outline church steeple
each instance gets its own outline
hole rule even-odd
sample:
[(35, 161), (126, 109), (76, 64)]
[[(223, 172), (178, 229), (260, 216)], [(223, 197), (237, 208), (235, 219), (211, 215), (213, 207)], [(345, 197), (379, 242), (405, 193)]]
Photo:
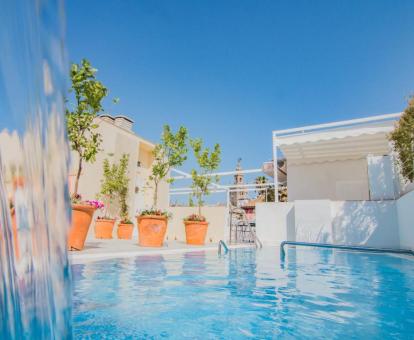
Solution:
[[(236, 188), (237, 191), (231, 192), (230, 198), (232, 206), (242, 206), (245, 202), (247, 199), (247, 191), (242, 188)], [(236, 169), (236, 173), (234, 176), (234, 184), (236, 185), (240, 185), (244, 184), (244, 175), (245, 174), (241, 173), (242, 169), (241, 163), (242, 159), (238, 158)]]
[[(236, 173), (234, 176), (234, 184), (244, 184), (244, 175), (241, 173)], [(237, 171), (241, 171), (242, 169), (241, 164), (242, 158), (238, 158), (237, 165), (235, 170)]]

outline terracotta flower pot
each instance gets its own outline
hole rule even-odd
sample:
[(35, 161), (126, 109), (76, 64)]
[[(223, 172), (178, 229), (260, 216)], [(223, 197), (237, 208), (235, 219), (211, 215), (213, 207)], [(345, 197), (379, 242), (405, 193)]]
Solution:
[(97, 219), (95, 225), (95, 237), (99, 239), (112, 239), (112, 235), (114, 224), (115, 224), (115, 220), (111, 219)]
[(68, 250), (82, 250), (84, 247), (84, 245), (92, 218), (96, 208), (90, 205), (80, 204), (72, 204), (72, 223), (71, 227), (69, 231), (68, 240)]
[(11, 210), (12, 232), (13, 236), (13, 238), (14, 250), (17, 261), (18, 260), (20, 256), (19, 247), (18, 237), (18, 233), (16, 219), (15, 209), (13, 207)]
[(168, 220), (166, 216), (146, 215), (137, 217), (138, 224), (139, 238), (139, 245), (145, 247), (160, 247), (163, 245), (164, 239), (166, 233)]
[(187, 244), (196, 245), (204, 245), (208, 227), (208, 222), (194, 221), (184, 221), (186, 234), (186, 240)]
[(118, 239), (132, 239), (132, 235), (134, 227), (134, 225), (133, 224), (129, 224), (119, 223), (118, 227), (117, 232)]

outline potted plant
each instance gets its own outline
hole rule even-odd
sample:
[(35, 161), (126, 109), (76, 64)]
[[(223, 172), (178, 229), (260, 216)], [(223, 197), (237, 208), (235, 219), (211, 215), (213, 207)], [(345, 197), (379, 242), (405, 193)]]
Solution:
[(122, 218), (119, 224), (118, 225), (117, 233), (118, 239), (132, 239), (132, 237), (134, 226), (133, 222), (130, 219), (126, 218)]
[[(152, 182), (153, 191), (153, 203), (151, 209), (142, 211), (137, 217), (139, 237), (139, 246), (158, 247), (162, 246), (166, 232), (169, 213), (158, 209), (158, 190), (160, 182), (168, 175), (171, 168), (182, 165), (187, 158), (187, 137), (188, 135), (186, 127), (180, 127), (178, 131), (174, 134), (167, 124), (164, 128), (160, 143), (156, 145), (153, 151), (154, 160), (148, 182)], [(168, 183), (172, 183), (172, 179), (168, 179)]]
[(219, 178), (211, 174), (219, 167), (221, 150), (219, 144), (214, 145), (214, 150), (210, 151), (207, 147), (203, 149), (203, 143), (201, 139), (195, 139), (190, 141), (191, 146), (200, 169), (199, 171), (193, 169), (191, 173), (192, 181), (192, 195), (196, 200), (198, 208), (198, 212), (187, 217), (184, 220), (187, 244), (198, 245), (202, 245), (205, 243), (205, 239), (208, 227), (208, 223), (202, 214), (201, 209), (204, 203), (203, 198), (209, 194), (209, 187), (212, 182), (218, 182)]
[(82, 250), (96, 206), (95, 206), (82, 201), (78, 191), (79, 180), (82, 172), (83, 162), (94, 162), (102, 140), (100, 135), (96, 130), (99, 126), (93, 122), (102, 108), (102, 99), (106, 97), (108, 92), (106, 87), (99, 81), (95, 77), (97, 70), (92, 67), (89, 61), (83, 59), (80, 64), (72, 64), (70, 72), (71, 83), (72, 83), (70, 91), (74, 93), (75, 101), (75, 105), (71, 111), (68, 107), (66, 111), (66, 121), (68, 138), (70, 143), (71, 149), (78, 154), (78, 162), (77, 173), (75, 179), (73, 192), (71, 196), (72, 202), (72, 224), (69, 233), (68, 246), (69, 250)]
[(134, 227), (133, 223), (129, 218), (129, 209), (127, 201), (128, 197), (129, 178), (127, 174), (129, 160), (129, 156), (124, 153), (120, 160), (119, 165), (116, 169), (114, 179), (114, 188), (117, 194), (120, 213), (119, 214), (121, 219), (118, 225), (117, 232), (118, 239), (131, 239)]
[(101, 191), (99, 195), (105, 202), (105, 208), (104, 215), (97, 218), (95, 226), (95, 237), (102, 239), (111, 239), (114, 226), (116, 220), (110, 214), (110, 209), (114, 210), (112, 207), (118, 194), (125, 185), (124, 183), (128, 164), (128, 155), (123, 154), (118, 164), (115, 162), (111, 164), (108, 159), (104, 159), (103, 164), (103, 178), (101, 181)]
[[(105, 208), (105, 212), (103, 216), (99, 216), (96, 218), (95, 225), (95, 238), (100, 239), (112, 239), (112, 235), (114, 226), (116, 221), (116, 219), (107, 214), (107, 208)], [(110, 203), (108, 203), (103, 205), (106, 207), (110, 206)], [(106, 201), (110, 201), (109, 197)]]
[(94, 212), (98, 209), (102, 207), (99, 201), (93, 200), (82, 201), (81, 195), (77, 194), (76, 196), (72, 196), (71, 200), (72, 202), (72, 224), (68, 236), (68, 250), (83, 250), (85, 242), (87, 236)]

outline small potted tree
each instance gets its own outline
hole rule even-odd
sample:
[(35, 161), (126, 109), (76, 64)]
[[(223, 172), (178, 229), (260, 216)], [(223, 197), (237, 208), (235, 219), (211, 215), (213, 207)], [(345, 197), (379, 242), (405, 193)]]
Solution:
[(221, 152), (219, 144), (214, 145), (214, 150), (210, 151), (207, 147), (203, 149), (203, 143), (201, 139), (195, 139), (190, 141), (191, 146), (200, 169), (199, 171), (193, 169), (191, 173), (192, 179), (192, 195), (195, 199), (198, 207), (197, 213), (189, 216), (184, 219), (187, 244), (198, 245), (202, 245), (205, 243), (205, 239), (208, 227), (208, 223), (202, 213), (201, 209), (204, 203), (203, 198), (209, 194), (209, 188), (210, 184), (219, 180), (218, 176), (213, 176), (212, 172), (218, 168), (220, 163), (220, 158)]
[(124, 184), (123, 182), (128, 163), (128, 157), (125, 153), (117, 164), (116, 162), (110, 164), (109, 159), (104, 159), (103, 166), (103, 178), (101, 182), (101, 191), (98, 196), (103, 199), (105, 206), (104, 215), (97, 218), (95, 226), (95, 237), (102, 239), (111, 239), (112, 237), (113, 230), (116, 220), (111, 214), (114, 210), (113, 206), (117, 197), (119, 198), (119, 193)]
[(126, 200), (126, 196), (127, 196), (126, 192), (122, 192), (120, 193), (121, 215), (120, 213), (121, 220), (118, 225), (117, 233), (118, 239), (132, 239), (132, 237), (134, 226), (133, 222), (129, 219), (128, 206)]
[(117, 164), (109, 164), (109, 161), (106, 157), (103, 162), (103, 177), (101, 181), (101, 192), (96, 196), (104, 202), (105, 209), (103, 215), (97, 216), (95, 224), (95, 237), (103, 239), (111, 239), (115, 223), (115, 219), (110, 215), (110, 211), (114, 202), (116, 191), (116, 180)]
[(66, 116), (67, 132), (70, 144), (72, 150), (78, 154), (78, 165), (73, 192), (71, 196), (72, 204), (72, 223), (68, 237), (68, 250), (82, 250), (84, 245), (89, 228), (96, 206), (85, 201), (84, 202), (78, 192), (78, 187), (84, 161), (85, 162), (94, 162), (101, 142), (101, 135), (95, 130), (99, 127), (93, 122), (98, 113), (102, 111), (102, 99), (106, 97), (108, 92), (106, 87), (99, 81), (95, 77), (97, 70), (92, 67), (89, 61), (83, 59), (80, 64), (72, 64), (70, 72), (70, 76), (72, 85), (70, 91), (74, 93), (75, 101), (75, 106), (71, 111), (68, 107), (66, 111)]
[(133, 223), (129, 218), (129, 209), (127, 201), (128, 197), (128, 193), (129, 179), (127, 175), (127, 171), (129, 159), (128, 155), (123, 155), (120, 161), (120, 165), (118, 173), (117, 182), (118, 182), (117, 189), (119, 203), (120, 209), (120, 217), (121, 219), (118, 225), (117, 233), (118, 239), (131, 239), (134, 227)]
[[(167, 124), (164, 128), (160, 143), (156, 145), (153, 151), (154, 160), (149, 181), (152, 185), (154, 191), (152, 208), (141, 212), (137, 217), (139, 237), (139, 246), (158, 247), (162, 246), (166, 232), (167, 227), (168, 215), (168, 211), (163, 211), (158, 208), (158, 193), (159, 185), (164, 178), (168, 175), (171, 168), (182, 165), (187, 158), (187, 137), (188, 135), (186, 127), (180, 127), (178, 131), (174, 134)], [(168, 183), (172, 183), (172, 179), (168, 179)]]
[(117, 233), (118, 239), (132, 239), (132, 237), (134, 226), (133, 222), (127, 217), (125, 217), (121, 216), (121, 220), (119, 224), (118, 223), (118, 228)]

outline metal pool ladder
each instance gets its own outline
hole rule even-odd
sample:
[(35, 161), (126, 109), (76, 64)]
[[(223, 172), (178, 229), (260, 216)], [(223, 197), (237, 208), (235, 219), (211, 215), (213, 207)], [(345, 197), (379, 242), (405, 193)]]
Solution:
[(226, 243), (222, 240), (220, 240), (218, 246), (218, 255), (221, 255), (222, 253), (222, 249), (224, 249), (224, 253), (227, 254), (229, 251), (229, 249)]
[(255, 232), (254, 233), (254, 241), (256, 248), (263, 248), (263, 245), (259, 238), (257, 236)]
[(414, 251), (409, 250), (397, 249), (377, 248), (369, 247), (355, 246), (339, 245), (331, 244), (315, 243), (305, 242), (287, 241), (283, 241), (280, 245), (280, 258), (283, 262), (285, 258), (285, 253), (284, 246), (287, 245), (304, 246), (324, 248), (339, 249), (366, 252), (386, 253), (403, 254), (410, 255), (414, 256)]

